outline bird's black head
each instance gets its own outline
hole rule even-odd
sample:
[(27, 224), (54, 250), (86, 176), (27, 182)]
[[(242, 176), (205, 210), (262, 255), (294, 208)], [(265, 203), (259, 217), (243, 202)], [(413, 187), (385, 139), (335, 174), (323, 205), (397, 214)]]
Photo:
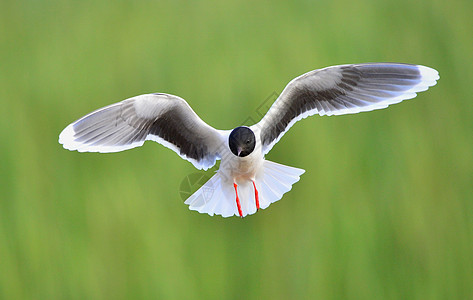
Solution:
[(229, 147), (233, 154), (240, 157), (244, 157), (252, 153), (255, 147), (256, 140), (253, 131), (248, 128), (249, 127), (238, 127), (234, 129), (231, 133), (229, 137)]

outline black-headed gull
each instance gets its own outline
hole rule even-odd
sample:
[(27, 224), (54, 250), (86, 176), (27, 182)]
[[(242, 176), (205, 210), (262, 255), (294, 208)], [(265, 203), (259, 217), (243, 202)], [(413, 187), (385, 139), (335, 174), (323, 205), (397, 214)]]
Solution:
[(295, 122), (312, 115), (342, 115), (384, 108), (391, 104), (415, 97), (417, 92), (425, 91), (439, 79), (438, 71), (424, 66), (392, 63), (369, 63), (334, 66), (308, 72), (292, 80), (285, 88), (260, 122), (251, 126), (241, 126), (231, 130), (218, 130), (208, 125), (198, 117), (185, 100), (174, 95), (159, 93), (136, 96), (97, 110), (83, 117), (66, 127), (59, 136), (59, 142), (67, 149), (82, 152), (117, 152), (143, 145), (146, 140), (153, 140), (171, 149), (198, 168), (206, 170), (211, 167), (220, 159), (222, 163), (215, 175), (185, 201), (190, 209), (211, 215), (217, 214), (226, 217), (236, 215), (242, 217), (265, 208), (282, 197), (305, 171), (265, 160), (265, 156)]

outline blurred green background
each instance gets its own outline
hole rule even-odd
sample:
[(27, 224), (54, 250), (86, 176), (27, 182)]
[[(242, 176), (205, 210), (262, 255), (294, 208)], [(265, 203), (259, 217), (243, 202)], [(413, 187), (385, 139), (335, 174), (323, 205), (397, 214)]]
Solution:
[[(473, 17), (473, 2), (465, 0), (253, 1), (9, 1), (0, 1), (0, 93), (2, 116), (0, 120), (1, 157), (0, 192), (0, 299), (403, 299), (473, 299)], [(313, 117), (296, 124), (266, 158), (308, 171), (287, 195), (265, 210), (244, 219), (212, 217), (188, 210), (179, 193), (181, 182), (196, 171), (192, 165), (157, 143), (148, 142), (141, 148), (113, 154), (67, 152), (57, 142), (60, 131), (71, 122), (94, 109), (143, 93), (166, 92), (182, 96), (206, 122), (219, 129), (232, 129), (248, 118), (257, 119), (257, 108), (274, 93), (279, 93), (290, 80), (305, 72), (332, 64), (386, 61), (422, 64), (439, 69), (441, 78), (437, 86), (413, 99), (381, 111), (336, 117)]]

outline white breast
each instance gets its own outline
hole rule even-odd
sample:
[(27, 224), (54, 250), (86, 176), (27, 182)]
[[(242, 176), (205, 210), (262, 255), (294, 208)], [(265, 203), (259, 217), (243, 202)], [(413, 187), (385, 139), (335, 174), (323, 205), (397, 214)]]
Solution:
[(222, 156), (220, 167), (218, 172), (223, 176), (227, 178), (228, 181), (233, 182), (248, 181), (254, 179), (256, 174), (262, 167), (264, 159), (262, 151), (261, 143), (257, 140), (256, 146), (254, 150), (250, 155), (243, 157), (239, 157), (233, 154), (227, 146)]

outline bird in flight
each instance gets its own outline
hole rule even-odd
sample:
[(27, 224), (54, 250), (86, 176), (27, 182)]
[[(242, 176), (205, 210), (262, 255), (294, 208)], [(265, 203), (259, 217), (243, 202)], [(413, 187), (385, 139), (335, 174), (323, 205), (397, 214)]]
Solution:
[(117, 152), (140, 146), (147, 140), (155, 141), (171, 149), (198, 168), (206, 170), (215, 165), (217, 160), (221, 160), (219, 170), (199, 189), (185, 201), (190, 209), (213, 216), (215, 214), (227, 217), (236, 215), (242, 217), (266, 208), (289, 191), (305, 171), (266, 160), (265, 156), (295, 122), (312, 115), (341, 115), (381, 109), (406, 99), (414, 98), (418, 92), (425, 91), (439, 79), (438, 72), (431, 68), (419, 65), (392, 63), (369, 63), (333, 66), (308, 72), (290, 81), (262, 119), (254, 125), (237, 127), (231, 130), (218, 130), (205, 123), (192, 109), (185, 100), (177, 96), (161, 93), (139, 95), (102, 108), (84, 116), (66, 127), (59, 136), (59, 142), (67, 149), (82, 152)]

